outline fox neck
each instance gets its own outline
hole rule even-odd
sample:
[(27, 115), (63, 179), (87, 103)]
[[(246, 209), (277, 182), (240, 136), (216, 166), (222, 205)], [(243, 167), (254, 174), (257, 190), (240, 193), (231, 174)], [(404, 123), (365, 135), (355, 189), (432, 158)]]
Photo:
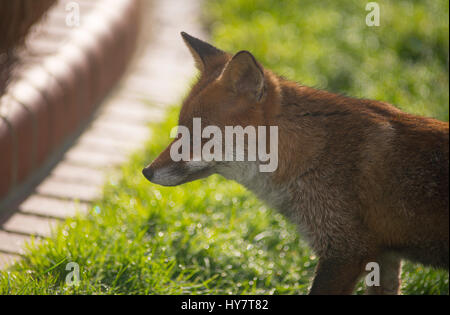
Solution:
[[(278, 168), (273, 172), (260, 172), (259, 161), (233, 162), (228, 162), (218, 165), (217, 172), (226, 178), (237, 182), (244, 186), (262, 200), (297, 224), (301, 233), (310, 240), (310, 234), (306, 225), (305, 215), (302, 203), (296, 202), (296, 196), (292, 195), (298, 190), (300, 178), (314, 169), (317, 158), (324, 149), (326, 136), (324, 129), (317, 125), (302, 122), (294, 118), (298, 113), (302, 113), (304, 109), (315, 104), (305, 104), (301, 94), (311, 92), (308, 88), (279, 78), (269, 72), (265, 74), (268, 79), (266, 99), (263, 104), (265, 116), (265, 126), (278, 126)], [(308, 200), (309, 190), (305, 188), (303, 197)]]
[(266, 203), (270, 207), (276, 210), (288, 218), (291, 222), (296, 223), (300, 233), (306, 241), (311, 241), (312, 237), (310, 231), (306, 225), (302, 213), (294, 203), (294, 199), (291, 193), (293, 182), (279, 184), (274, 179), (275, 173), (263, 172), (259, 172), (259, 162), (232, 162), (220, 165), (217, 169), (218, 173), (227, 179), (236, 181), (255, 194), (258, 198)]
[(256, 161), (247, 161), (243, 162), (230, 162), (219, 165), (216, 172), (223, 176), (227, 179), (236, 181), (251, 191), (259, 198), (264, 201), (270, 206), (280, 211), (286, 207), (289, 199), (288, 193), (286, 189), (275, 184), (272, 177), (274, 173), (262, 172), (260, 170), (260, 164)]

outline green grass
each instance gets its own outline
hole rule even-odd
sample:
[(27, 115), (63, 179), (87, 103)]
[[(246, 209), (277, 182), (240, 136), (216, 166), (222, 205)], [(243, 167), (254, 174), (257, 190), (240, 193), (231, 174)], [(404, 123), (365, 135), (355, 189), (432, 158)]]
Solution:
[[(66, 222), (42, 243), (31, 243), (23, 260), (0, 273), (0, 294), (303, 294), (307, 291), (317, 259), (301, 240), (294, 227), (279, 214), (265, 206), (239, 185), (216, 176), (173, 188), (165, 188), (148, 183), (141, 174), (141, 169), (167, 145), (169, 132), (176, 123), (178, 108), (169, 110), (167, 122), (152, 128), (153, 137), (142, 152), (138, 152), (105, 186), (102, 199), (94, 204), (88, 215), (78, 216)], [(369, 29), (365, 24), (364, 5), (358, 1), (305, 1), (286, 1), (212, 0), (207, 3), (206, 11), (215, 43), (228, 51), (249, 50), (266, 66), (289, 78), (310, 85), (359, 97), (373, 98), (391, 102), (407, 111), (448, 120), (448, 1), (379, 2), (381, 6), (381, 27)], [(403, 294), (449, 294), (448, 273), (406, 263), (403, 272)], [(65, 268), (68, 262), (76, 262), (80, 269), (80, 286), (69, 286), (65, 281), (70, 271)], [(360, 283), (358, 293), (364, 289)]]
[[(265, 206), (239, 185), (216, 176), (174, 188), (166, 188), (150, 184), (140, 173), (142, 166), (156, 156), (167, 143), (167, 138), (153, 138), (144, 151), (135, 154), (129, 163), (122, 168), (119, 177), (112, 176), (105, 188), (103, 198), (94, 205), (88, 214), (70, 219), (55, 231), (53, 236), (43, 242), (31, 243), (23, 260), (0, 274), (0, 294), (230, 294), (306, 294), (316, 262), (316, 257), (300, 239), (295, 228), (279, 214)], [(448, 294), (448, 274), (427, 268), (406, 264), (403, 275), (403, 291), (407, 294)], [(65, 270), (68, 262), (76, 262), (80, 269), (80, 284), (76, 287), (67, 285), (66, 278), (71, 270)], [(153, 128), (162, 134), (167, 134), (176, 123), (178, 108), (171, 110), (167, 122)], [(363, 293), (363, 287), (360, 283), (358, 293)]]
[[(141, 168), (167, 145), (167, 139), (162, 137), (151, 141), (145, 151), (135, 155), (127, 166), (123, 166), (121, 179), (113, 179), (106, 185), (103, 199), (94, 205), (88, 216), (80, 216), (69, 220), (55, 233), (54, 237), (39, 245), (29, 246), (29, 251), (25, 258), (0, 276), (0, 294), (56, 294), (72, 293), (95, 294), (164, 294), (299, 293), (305, 292), (315, 264), (315, 257), (299, 240), (296, 230), (279, 215), (264, 206), (241, 186), (214, 176), (208, 179), (173, 188), (165, 188), (151, 184), (140, 174)], [(69, 272), (64, 269), (68, 262), (77, 262), (80, 267), (81, 284), (77, 287), (66, 286), (65, 280)], [(156, 127), (161, 134), (169, 134), (170, 128), (176, 124), (177, 108), (163, 126)], [(58, 267), (47, 271), (59, 263)]]

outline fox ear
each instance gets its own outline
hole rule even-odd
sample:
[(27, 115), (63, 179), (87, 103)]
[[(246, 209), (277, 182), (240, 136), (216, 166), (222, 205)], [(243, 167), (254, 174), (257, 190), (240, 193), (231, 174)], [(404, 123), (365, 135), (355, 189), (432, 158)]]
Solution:
[(244, 93), (258, 101), (262, 99), (264, 92), (264, 74), (262, 66), (259, 64), (251, 53), (247, 51), (241, 51), (234, 55), (226, 66), (223, 73), (223, 78), (231, 87), (234, 92), (238, 94)]
[(181, 32), (181, 35), (185, 43), (189, 49), (195, 61), (196, 67), (202, 72), (210, 70), (210, 68), (214, 66), (215, 61), (214, 57), (225, 55), (226, 53), (209, 44), (190, 35), (184, 32)]

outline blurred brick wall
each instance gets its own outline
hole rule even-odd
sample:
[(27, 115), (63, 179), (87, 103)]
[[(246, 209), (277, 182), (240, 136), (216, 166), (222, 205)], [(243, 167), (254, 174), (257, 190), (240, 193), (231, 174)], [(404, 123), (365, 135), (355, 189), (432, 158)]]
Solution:
[(0, 0), (0, 84), (0, 95), (2, 95), (9, 77), (10, 69), (15, 60), (14, 54), (12, 52), (13, 48), (16, 47), (22, 43), (25, 36), (32, 25), (39, 20), (56, 0)]
[(0, 0), (0, 53), (7, 51), (19, 43), (24, 37), (31, 26), (31, 25), (35, 23), (56, 0)]
[[(65, 144), (68, 139), (87, 122), (103, 98), (111, 89), (124, 72), (135, 50), (135, 46), (140, 27), (140, 0), (77, 0), (82, 14), (80, 25), (76, 27), (68, 27), (66, 20), (66, 4), (71, 0), (59, 0), (22, 40), (24, 45), (15, 52), (19, 61), (12, 68), (12, 74), (4, 93), (0, 97), (0, 216), (2, 211), (2, 205), (19, 193), (24, 185), (33, 181), (34, 176)], [(2, 4), (16, 0), (0, 0)], [(31, 0), (38, 2), (47, 0)]]

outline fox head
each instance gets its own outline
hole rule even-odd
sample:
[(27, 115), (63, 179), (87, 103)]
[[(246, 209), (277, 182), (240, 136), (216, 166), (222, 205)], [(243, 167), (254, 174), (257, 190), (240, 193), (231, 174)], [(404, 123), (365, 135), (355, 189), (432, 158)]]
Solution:
[[(274, 99), (277, 94), (273, 91), (277, 88), (271, 73), (263, 68), (251, 53), (247, 51), (241, 51), (233, 55), (223, 51), (203, 41), (182, 32), (181, 36), (189, 49), (200, 73), (199, 79), (183, 102), (179, 116), (178, 129), (178, 135), (158, 157), (148, 166), (143, 171), (144, 176), (151, 182), (165, 186), (174, 186), (197, 179), (203, 178), (215, 173), (224, 174), (231, 164), (235, 165), (239, 162), (226, 158), (226, 126), (239, 126), (247, 131), (248, 127), (269, 126), (270, 122), (268, 118), (274, 115), (277, 109), (272, 105), (277, 103)], [(191, 137), (188, 146), (187, 159), (179, 160), (173, 158), (173, 153), (179, 153), (180, 145), (180, 125), (191, 136), (195, 131), (194, 120), (201, 121), (201, 126), (216, 126), (211, 131), (217, 131), (215, 142), (220, 142), (220, 146), (215, 146), (211, 152), (218, 158), (208, 159), (197, 155), (195, 149), (196, 145), (202, 150), (206, 144), (208, 138), (203, 138), (196, 144)], [(231, 151), (231, 156), (236, 157), (237, 147)], [(248, 154), (248, 147), (244, 145), (244, 151)]]

